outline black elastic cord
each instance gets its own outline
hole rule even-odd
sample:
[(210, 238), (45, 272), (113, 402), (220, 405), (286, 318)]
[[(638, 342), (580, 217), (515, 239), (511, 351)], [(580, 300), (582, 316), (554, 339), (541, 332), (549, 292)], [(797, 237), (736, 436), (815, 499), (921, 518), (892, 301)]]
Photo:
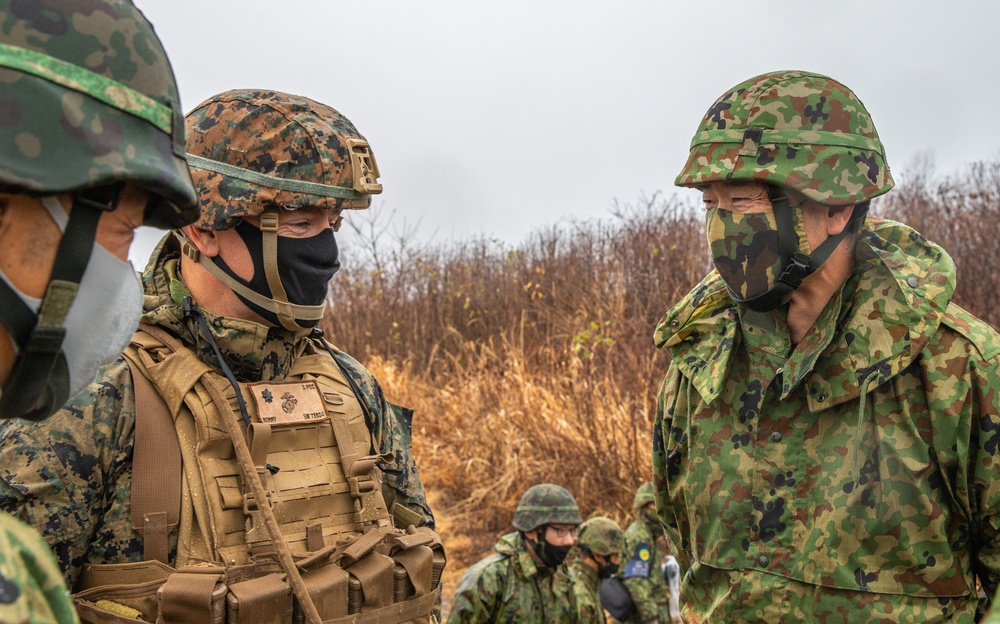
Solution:
[(214, 351), (222, 371), (234, 390), (241, 415), (248, 431), (252, 425), (239, 384), (222, 355), (211, 333), (206, 320), (204, 316), (189, 296), (183, 298), (184, 317), (193, 317), (197, 320), (201, 334), (205, 337)]

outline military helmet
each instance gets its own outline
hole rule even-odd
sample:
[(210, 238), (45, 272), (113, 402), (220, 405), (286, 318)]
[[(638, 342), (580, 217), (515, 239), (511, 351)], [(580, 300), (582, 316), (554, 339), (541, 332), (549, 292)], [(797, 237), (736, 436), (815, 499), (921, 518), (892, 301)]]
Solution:
[(583, 522), (575, 498), (568, 490), (560, 486), (552, 484), (539, 484), (529, 488), (523, 495), (517, 507), (513, 521), (513, 526), (520, 531), (531, 531), (543, 525), (550, 524), (561, 524), (578, 525)]
[(831, 206), (855, 205), (888, 192), (894, 186), (884, 149), (868, 111), (853, 92), (833, 78), (805, 71), (780, 71), (757, 76), (737, 85), (719, 97), (705, 115), (691, 143), (689, 157), (675, 183), (679, 186), (697, 186), (716, 181), (741, 181), (758, 180), (777, 186), (795, 189), (814, 201)]
[(371, 195), (381, 193), (378, 168), (367, 141), (347, 118), (333, 108), (305, 97), (264, 90), (231, 90), (209, 98), (186, 115), (187, 147), (193, 175), (200, 196), (201, 218), (197, 225), (203, 229), (222, 230), (237, 226), (242, 218), (281, 208), (289, 210), (312, 206), (334, 209), (365, 209), (370, 205)]
[(576, 544), (591, 553), (603, 556), (608, 556), (621, 553), (624, 549), (624, 534), (620, 526), (614, 521), (607, 517), (599, 516), (587, 520), (579, 527)]
[(37, 195), (52, 195), (128, 183), (147, 189), (153, 196), (146, 209), (144, 223), (159, 227), (179, 227), (197, 218), (196, 195), (185, 159), (183, 118), (173, 73), (162, 45), (144, 15), (127, 0), (90, 0), (81, 3), (62, 0), (0, 0), (0, 84), (4, 84), (0, 105), (0, 191)]
[(647, 482), (642, 484), (638, 487), (634, 497), (633, 506), (636, 509), (640, 509), (646, 505), (655, 501), (653, 486), (651, 482)]

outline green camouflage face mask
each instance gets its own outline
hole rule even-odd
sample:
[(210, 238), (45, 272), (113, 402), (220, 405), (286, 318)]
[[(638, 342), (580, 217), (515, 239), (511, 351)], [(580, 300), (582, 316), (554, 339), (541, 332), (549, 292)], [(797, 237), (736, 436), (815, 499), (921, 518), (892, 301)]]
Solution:
[[(734, 299), (752, 309), (763, 311), (774, 309), (785, 303), (787, 297), (771, 298), (767, 301), (756, 303), (755, 299), (772, 291), (777, 285), (785, 270), (786, 261), (779, 240), (779, 232), (775, 212), (740, 213), (718, 208), (712, 208), (706, 211), (706, 233), (714, 263)], [(795, 241), (786, 241), (808, 257), (809, 251), (800, 209), (788, 210)]]

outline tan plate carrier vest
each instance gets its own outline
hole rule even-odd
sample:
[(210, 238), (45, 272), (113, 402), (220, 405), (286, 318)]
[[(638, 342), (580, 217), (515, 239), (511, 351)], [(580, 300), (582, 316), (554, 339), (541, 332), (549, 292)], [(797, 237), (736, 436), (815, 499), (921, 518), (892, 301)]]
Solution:
[[(83, 622), (108, 623), (143, 622), (201, 624), (312, 624), (429, 622), (445, 560), (438, 535), (426, 528), (395, 529), (381, 493), (381, 473), (375, 466), (386, 458), (369, 452), (378, 448), (366, 423), (365, 411), (336, 361), (309, 340), (284, 381), (267, 385), (288, 388), (290, 398), (306, 389), (304, 398), (325, 406), (326, 415), (309, 414), (309, 419), (284, 423), (261, 423), (250, 384), (239, 384), (252, 425), (247, 432), (232, 385), (164, 329), (142, 324), (125, 355), (132, 371), (136, 398), (136, 424), (132, 484), (132, 524), (144, 543), (144, 562), (85, 565), (74, 600)], [(175, 528), (178, 532), (176, 562), (168, 566), (168, 537)]]

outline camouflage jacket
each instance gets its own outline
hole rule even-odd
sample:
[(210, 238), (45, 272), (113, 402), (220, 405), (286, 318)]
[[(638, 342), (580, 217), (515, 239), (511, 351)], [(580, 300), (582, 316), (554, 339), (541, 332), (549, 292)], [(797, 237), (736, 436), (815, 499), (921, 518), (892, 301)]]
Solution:
[(729, 622), (870, 621), (971, 622), (976, 608), (976, 576), (991, 595), (1000, 579), (1000, 414), (1000, 338), (995, 331), (951, 302), (955, 265), (944, 251), (901, 223), (871, 219), (860, 233), (855, 249), (856, 268), (794, 350), (782, 312), (754, 314), (733, 304), (719, 275), (713, 272), (669, 312), (656, 329), (655, 342), (673, 358), (660, 395), (653, 440), (653, 470), (658, 510), (685, 574), (680, 595), (687, 622)]
[(600, 581), (597, 571), (584, 563), (579, 557), (570, 562), (569, 568), (577, 610), (577, 617), (576, 621), (580, 624), (605, 624), (607, 620), (599, 597)]
[(993, 599), (993, 604), (991, 610), (986, 615), (981, 622), (981, 624), (1000, 624), (1000, 590), (998, 590), (996, 595)]
[[(131, 477), (135, 416), (135, 399), (130, 369), (122, 357), (100, 370), (92, 384), (44, 422), (5, 421), (0, 428), (0, 506), (42, 531), (51, 546), (72, 588), (84, 563), (120, 563), (143, 560), (143, 541), (131, 527)], [(418, 525), (433, 527), (433, 520), (411, 452), (410, 411), (386, 402), (379, 384), (365, 368), (344, 353), (336, 356), (372, 417), (371, 429), (382, 453), (393, 453), (395, 460), (381, 467), (384, 473), (383, 492), (390, 509), (395, 501), (419, 515)], [(291, 367), (297, 343), (305, 339), (306, 332), (295, 333), (244, 321), (213, 316), (203, 311), (220, 349), (238, 381), (280, 381)], [(204, 361), (216, 367), (218, 363), (209, 344), (197, 331), (195, 319), (185, 317), (178, 302), (187, 291), (177, 272), (179, 249), (171, 235), (156, 250), (143, 276), (145, 295), (143, 320), (171, 330)], [(176, 553), (176, 534), (170, 537), (171, 561)]]
[(655, 531), (641, 514), (625, 531), (625, 549), (621, 556), (622, 567), (619, 575), (627, 588), (636, 607), (637, 615), (633, 621), (643, 623), (656, 620), (663, 624), (670, 621), (668, 607), (668, 592), (666, 582), (661, 570), (663, 559), (656, 536), (660, 531)]
[(5, 513), (0, 512), (0, 621), (5, 623), (60, 624), (79, 622), (62, 575), (45, 541), (37, 531)]
[(516, 532), (503, 536), (495, 546), (496, 552), (473, 565), (464, 573), (456, 592), (448, 622), (452, 624), (495, 622), (526, 624), (545, 624), (574, 622), (576, 617), (576, 604), (569, 572), (565, 564), (553, 571), (537, 565), (532, 558), (520, 533)]

